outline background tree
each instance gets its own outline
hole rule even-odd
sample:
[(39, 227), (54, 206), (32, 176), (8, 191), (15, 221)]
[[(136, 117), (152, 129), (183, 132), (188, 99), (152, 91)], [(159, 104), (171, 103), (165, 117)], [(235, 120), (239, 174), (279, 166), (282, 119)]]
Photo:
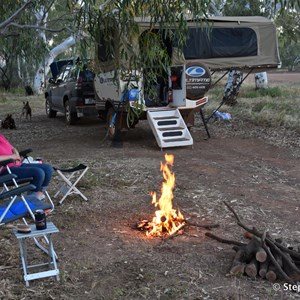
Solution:
[[(41, 91), (41, 87), (49, 70), (50, 63), (61, 56), (76, 56), (80, 53), (84, 56), (88, 56), (87, 52), (93, 48), (96, 41), (100, 25), (109, 28), (103, 17), (109, 15), (116, 17), (122, 28), (120, 34), (132, 35), (137, 29), (133, 21), (134, 16), (150, 16), (153, 22), (161, 24), (167, 23), (176, 24), (177, 28), (176, 37), (183, 45), (187, 21), (184, 16), (188, 15), (195, 19), (205, 16), (216, 6), (223, 9), (226, 3), (230, 1), (215, 1), (205, 0), (199, 1), (191, 0), (187, 1), (181, 0), (154, 0), (150, 1), (138, 0), (129, 1), (119, 0), (114, 1), (110, 0), (50, 0), (7, 0), (1, 2), (0, 11), (0, 84), (7, 89), (16, 84), (21, 80), (23, 85), (32, 84), (36, 91)], [(246, 1), (251, 4), (250, 10), (254, 10), (254, 4), (258, 2), (265, 11), (273, 11), (276, 4), (281, 3), (280, 7), (283, 11), (290, 7), (299, 6), (299, 0), (281, 1), (261, 1)], [(140, 59), (131, 53), (123, 53), (123, 55), (132, 55), (134, 63), (139, 63)], [(244, 1), (231, 1), (231, 4), (235, 6)]]
[(278, 30), (279, 41), (279, 45), (282, 63), (283, 67), (287, 67), (289, 71), (293, 71), (300, 62), (300, 17), (300, 13), (299, 6), (295, 5), (292, 9), (288, 9), (280, 11), (276, 18), (276, 23)]
[(7, 89), (18, 84), (21, 80), (22, 85), (32, 85), (35, 91), (39, 93), (44, 82), (45, 76), (48, 73), (50, 64), (57, 55), (66, 51), (71, 46), (75, 44), (73, 21), (74, 17), (68, 1), (63, 0), (55, 1), (37, 0), (39, 1), (29, 0), (25, 2), (8, 0), (1, 6), (0, 13), (1, 20), (0, 27), (0, 75), (2, 86)]

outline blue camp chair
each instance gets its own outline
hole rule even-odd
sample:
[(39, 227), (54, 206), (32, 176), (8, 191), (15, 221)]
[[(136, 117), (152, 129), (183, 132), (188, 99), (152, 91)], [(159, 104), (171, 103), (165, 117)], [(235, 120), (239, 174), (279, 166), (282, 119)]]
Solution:
[[(19, 187), (21, 185), (31, 182), (32, 178), (28, 177), (29, 178), (24, 178), (20, 179), (16, 178), (12, 178), (12, 179), (6, 182), (3, 182), (3, 191), (8, 191), (11, 186), (15, 187)], [(10, 160), (0, 161), (0, 169), (5, 166), (9, 174), (13, 174), (12, 173), (8, 165), (10, 163), (15, 161), (12, 159), (8, 159)], [(24, 159), (25, 161), (28, 157), (28, 153), (32, 152), (32, 149), (30, 148), (25, 150), (24, 150), (19, 153), (21, 157), (25, 158)], [(48, 192), (46, 191), (44, 192), (47, 198), (51, 205), (51, 210), (54, 210), (54, 204)], [(23, 197), (22, 194), (21, 197)], [(1, 174), (0, 176), (1, 178)]]
[[(35, 221), (35, 217), (34, 213), (38, 210), (48, 211), (52, 211), (54, 208), (53, 202), (49, 196), (49, 203), (46, 203), (34, 196), (26, 195), (26, 193), (35, 189), (34, 185), (30, 184), (31, 178), (29, 178), (18, 180), (17, 176), (11, 173), (11, 171), (7, 165), (14, 160), (7, 160), (0, 162), (0, 167), (5, 165), (9, 173), (6, 175), (0, 175), (0, 186), (2, 186), (2, 193), (0, 193), (0, 226), (16, 220), (21, 219), (25, 225), (29, 225), (24, 217), (31, 217), (33, 221)], [(37, 247), (49, 255), (47, 248), (39, 241), (37, 237), (33, 237), (34, 241)], [(48, 238), (44, 235), (43, 237), (45, 242), (49, 244)], [(57, 257), (55, 253), (55, 257)]]
[[(3, 191), (0, 195), (0, 225), (6, 224), (15, 220), (24, 218), (27, 216), (31, 216), (34, 221), (34, 213), (38, 210), (51, 210), (52, 208), (51, 203), (45, 203), (37, 198), (33, 196), (25, 195), (23, 194), (35, 189), (35, 186), (31, 184), (24, 184), (24, 185), (7, 190)], [(0, 176), (0, 184), (6, 186), (8, 182), (18, 179), (15, 174), (8, 174), (6, 175)]]

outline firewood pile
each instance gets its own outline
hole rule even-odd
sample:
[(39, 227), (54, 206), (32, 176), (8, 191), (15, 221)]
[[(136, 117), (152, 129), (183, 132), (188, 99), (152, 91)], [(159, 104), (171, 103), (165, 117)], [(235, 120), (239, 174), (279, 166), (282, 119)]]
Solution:
[(239, 217), (230, 205), (226, 202), (224, 202), (227, 207), (233, 214), (236, 220), (237, 224), (245, 230), (244, 236), (250, 241), (248, 243), (244, 243), (232, 240), (224, 239), (215, 235), (210, 232), (205, 233), (207, 236), (223, 243), (231, 244), (236, 252), (229, 273), (234, 275), (243, 274), (253, 278), (259, 277), (264, 278), (271, 282), (278, 280), (282, 280), (287, 283), (294, 284), (300, 283), (300, 244), (296, 247), (290, 247), (281, 239), (273, 239), (270, 233), (266, 231), (261, 232), (254, 227), (250, 228), (242, 223)]

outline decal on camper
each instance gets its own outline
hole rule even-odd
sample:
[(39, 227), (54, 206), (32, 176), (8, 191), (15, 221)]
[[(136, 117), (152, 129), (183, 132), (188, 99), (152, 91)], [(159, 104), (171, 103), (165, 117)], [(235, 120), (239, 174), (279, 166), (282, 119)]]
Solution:
[(191, 77), (199, 77), (203, 76), (206, 72), (202, 67), (196, 66), (190, 66), (190, 67), (186, 69), (186, 74)]

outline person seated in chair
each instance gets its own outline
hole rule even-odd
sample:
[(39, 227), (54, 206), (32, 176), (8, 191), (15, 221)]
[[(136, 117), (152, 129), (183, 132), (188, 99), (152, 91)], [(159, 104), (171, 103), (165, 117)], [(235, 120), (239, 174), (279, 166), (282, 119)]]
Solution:
[[(32, 178), (31, 184), (36, 185), (36, 188), (33, 192), (37, 198), (42, 199), (44, 198), (44, 194), (49, 184), (52, 177), (53, 172), (53, 168), (51, 165), (42, 163), (22, 163), (23, 159), (16, 148), (10, 144), (8, 140), (4, 136), (0, 134), (0, 161), (4, 161), (6, 160), (13, 159), (15, 162), (8, 164), (9, 168), (13, 174), (17, 175), (18, 180), (19, 179), (29, 178), (28, 177)], [(0, 175), (9, 174), (5, 166), (0, 166)]]

